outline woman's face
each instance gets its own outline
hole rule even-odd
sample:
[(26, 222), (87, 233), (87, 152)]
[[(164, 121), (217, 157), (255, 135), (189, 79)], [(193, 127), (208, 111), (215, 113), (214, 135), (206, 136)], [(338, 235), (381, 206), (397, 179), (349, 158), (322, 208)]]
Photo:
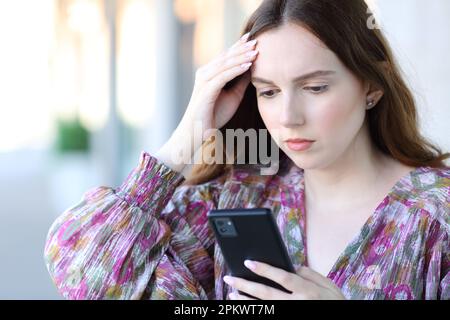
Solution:
[[(351, 149), (364, 124), (366, 108), (367, 90), (363, 85), (318, 38), (304, 28), (294, 24), (287, 24), (282, 27), (264, 33), (257, 37), (259, 54), (251, 69), (252, 83), (256, 88), (258, 108), (265, 125), (277, 144), (299, 167), (306, 169), (327, 167)], [(299, 145), (286, 143), (286, 139), (304, 139), (315, 141), (305, 150), (298, 150)], [(318, 71), (315, 75), (295, 81), (293, 79)], [(268, 84), (260, 79), (271, 81)]]

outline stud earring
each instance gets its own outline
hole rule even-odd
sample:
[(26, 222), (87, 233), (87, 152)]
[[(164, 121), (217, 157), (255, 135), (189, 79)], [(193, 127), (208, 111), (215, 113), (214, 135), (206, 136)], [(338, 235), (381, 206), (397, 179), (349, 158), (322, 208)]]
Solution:
[(374, 102), (373, 100), (372, 100), (368, 102), (367, 105), (369, 108), (373, 107), (375, 103)]

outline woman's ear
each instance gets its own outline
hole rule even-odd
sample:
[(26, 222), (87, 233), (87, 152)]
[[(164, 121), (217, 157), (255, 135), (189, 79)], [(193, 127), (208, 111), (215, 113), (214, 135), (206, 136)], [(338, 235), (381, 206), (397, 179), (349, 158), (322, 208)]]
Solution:
[[(375, 106), (380, 101), (384, 94), (384, 90), (380, 87), (378, 85), (374, 85), (372, 84), (369, 88), (368, 92), (367, 93), (367, 100), (369, 104), (371, 104), (368, 109), (369, 109)], [(391, 69), (390, 63), (387, 61), (380, 61), (379, 63), (378, 61), (379, 67), (384, 70), (382, 70), (384, 74), (389, 74)]]
[(377, 105), (378, 102), (380, 101), (384, 94), (384, 91), (380, 89), (372, 88), (371, 87), (366, 96), (366, 101), (367, 109), (370, 109)]
[[(365, 88), (366, 102), (366, 109), (370, 109), (377, 105), (378, 102), (380, 101), (384, 94), (384, 90), (374, 83), (366, 82)], [(379, 62), (380, 66), (386, 71), (384, 72), (388, 72), (389, 64), (385, 61), (381, 61), (383, 62)]]
[(380, 101), (384, 94), (384, 91), (379, 87), (375, 85), (370, 83), (366, 83), (365, 89), (366, 103), (366, 108), (367, 110), (372, 108), (377, 105), (378, 102)]

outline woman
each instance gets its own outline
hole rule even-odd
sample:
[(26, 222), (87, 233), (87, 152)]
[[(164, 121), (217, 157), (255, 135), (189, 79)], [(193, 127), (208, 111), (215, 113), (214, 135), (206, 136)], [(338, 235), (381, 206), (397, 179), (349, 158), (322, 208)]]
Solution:
[[(182, 120), (167, 143), (153, 156), (143, 151), (139, 164), (119, 188), (100, 187), (86, 193), (82, 201), (62, 214), (50, 228), (45, 249), (46, 264), (54, 282), (63, 296), (74, 299), (248, 299), (239, 290), (261, 299), (450, 299), (449, 221), (450, 171), (443, 162), (448, 156), (421, 137), (418, 129), (415, 103), (400, 74), (387, 43), (379, 30), (368, 28), (369, 11), (363, 0), (283, 0), (265, 0), (249, 19), (242, 38), (224, 53), (197, 71), (192, 97)], [(212, 208), (267, 207), (272, 209), (296, 271), (295, 275), (262, 263), (246, 261), (247, 267), (289, 289), (292, 294), (241, 279), (226, 277), (227, 269), (206, 219), (206, 213)], [(282, 151), (279, 171), (272, 175), (261, 175), (255, 165), (200, 164), (192, 169), (172, 156), (183, 152), (184, 145), (192, 145), (190, 157), (200, 150), (216, 145), (206, 132), (198, 138), (193, 133), (195, 122), (200, 122), (204, 129), (266, 128)]]

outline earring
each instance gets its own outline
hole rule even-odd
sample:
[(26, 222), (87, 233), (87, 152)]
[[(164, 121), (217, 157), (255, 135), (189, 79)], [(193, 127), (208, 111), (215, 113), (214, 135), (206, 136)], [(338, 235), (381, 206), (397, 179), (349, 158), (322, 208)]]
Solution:
[(375, 104), (373, 100), (369, 101), (367, 104), (368, 108), (372, 108), (374, 105)]

